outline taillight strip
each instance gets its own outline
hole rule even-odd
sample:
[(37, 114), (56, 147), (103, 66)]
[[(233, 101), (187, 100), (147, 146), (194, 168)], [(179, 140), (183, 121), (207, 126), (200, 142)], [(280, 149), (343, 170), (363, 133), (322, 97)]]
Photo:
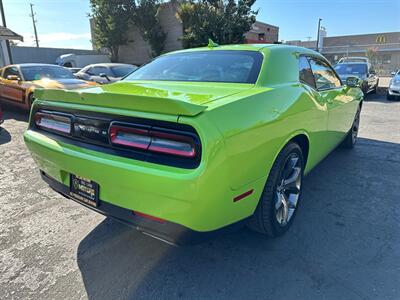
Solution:
[(148, 130), (135, 128), (125, 127), (115, 125), (111, 125), (109, 134), (111, 143), (120, 145), (142, 149), (148, 149), (150, 144), (151, 140), (150, 136), (148, 136), (149, 132)]
[(40, 128), (62, 133), (66, 134), (70, 134), (71, 133), (72, 123), (71, 117), (61, 115), (38, 112), (37, 112), (34, 117), (36, 126), (40, 127)]
[(113, 124), (112, 124), (109, 131), (110, 142), (114, 145), (135, 148), (143, 150), (189, 158), (194, 158), (196, 155), (196, 143), (193, 137), (183, 134), (169, 133), (152, 129), (150, 130)]

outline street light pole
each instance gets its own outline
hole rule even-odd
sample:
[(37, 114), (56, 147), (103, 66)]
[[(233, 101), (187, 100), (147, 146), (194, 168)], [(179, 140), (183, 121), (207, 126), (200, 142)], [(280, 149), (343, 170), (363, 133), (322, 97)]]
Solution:
[(35, 19), (35, 15), (33, 9), (33, 5), (31, 2), (30, 6), (31, 10), (31, 14), (33, 26), (35, 38), (36, 47), (39, 47), (39, 43), (37, 31), (36, 27), (36, 23), (37, 21)]
[(316, 51), (319, 52), (319, 47), (320, 31), (320, 24), (322, 19), (320, 18), (319, 17), (318, 26), (317, 36), (316, 47)]

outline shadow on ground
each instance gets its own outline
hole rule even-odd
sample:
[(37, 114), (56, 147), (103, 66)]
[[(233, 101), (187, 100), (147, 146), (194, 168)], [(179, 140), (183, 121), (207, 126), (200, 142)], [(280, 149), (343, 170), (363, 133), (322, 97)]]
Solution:
[(111, 219), (106, 219), (101, 223), (81, 241), (77, 255), (78, 263), (89, 299), (136, 298), (159, 299), (186, 298), (239, 299), (265, 298), (298, 299), (320, 298), (341, 299), (396, 298), (399, 294), (400, 280), (398, 273), (400, 266), (400, 248), (398, 190), (398, 170), (400, 166), (400, 144), (359, 138), (357, 147), (351, 151), (338, 149), (326, 158), (306, 179), (301, 206), (293, 227), (284, 237), (272, 240), (243, 229), (196, 246), (176, 248), (147, 237)]
[(29, 112), (17, 107), (15, 107), (11, 105), (5, 104), (1, 104), (2, 106), (3, 111), (4, 115), (4, 120), (8, 120), (11, 119), (19, 121), (28, 122), (29, 118)]
[(6, 144), (7, 143), (11, 141), (11, 136), (9, 132), (5, 129), (1, 127), (1, 124), (0, 126), (0, 145)]
[(400, 99), (400, 98), (391, 100), (389, 100), (386, 98), (387, 92), (387, 88), (379, 88), (377, 92), (377, 94), (367, 94), (364, 99), (364, 101), (369, 102), (376, 102), (391, 103), (395, 103), (399, 101)]

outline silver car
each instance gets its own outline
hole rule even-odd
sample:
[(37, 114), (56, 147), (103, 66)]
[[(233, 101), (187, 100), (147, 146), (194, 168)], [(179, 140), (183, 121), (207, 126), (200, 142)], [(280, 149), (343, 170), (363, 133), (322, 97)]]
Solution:
[(390, 100), (395, 100), (396, 98), (400, 98), (400, 70), (398, 70), (394, 75), (392, 79), (390, 80), (388, 89), (387, 94), (387, 99)]
[(104, 63), (102, 64), (95, 64), (89, 65), (83, 68), (75, 74), (76, 77), (84, 80), (98, 82), (96, 83), (104, 84), (113, 82), (118, 81), (127, 75), (135, 71), (138, 67), (134, 65), (117, 63)]

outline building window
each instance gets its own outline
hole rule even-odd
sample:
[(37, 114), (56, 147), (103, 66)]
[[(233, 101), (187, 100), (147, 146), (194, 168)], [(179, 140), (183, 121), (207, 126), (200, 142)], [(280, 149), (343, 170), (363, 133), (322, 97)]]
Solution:
[(258, 40), (260, 41), (264, 41), (265, 39), (265, 33), (259, 33), (258, 36)]
[(376, 59), (378, 64), (390, 64), (391, 62), (391, 54), (378, 54)]
[(270, 32), (270, 28), (268, 26), (267, 31), (268, 32)]

